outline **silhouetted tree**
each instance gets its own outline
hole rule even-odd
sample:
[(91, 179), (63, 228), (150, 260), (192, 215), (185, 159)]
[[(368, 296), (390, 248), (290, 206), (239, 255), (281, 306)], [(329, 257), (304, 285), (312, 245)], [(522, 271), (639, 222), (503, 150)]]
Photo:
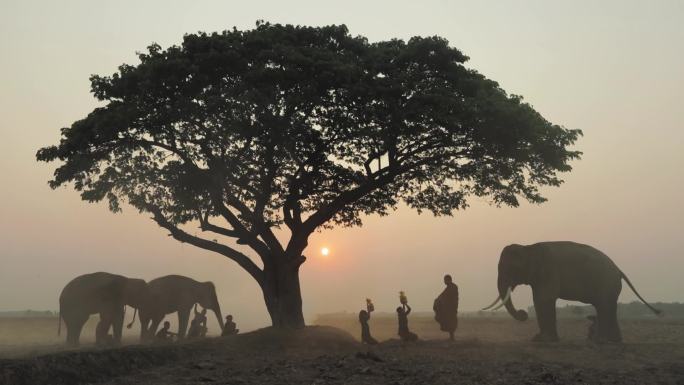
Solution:
[[(106, 104), (63, 130), (60, 144), (37, 151), (39, 161), (62, 160), (50, 184), (54, 188), (70, 182), (87, 202), (108, 200), (111, 211), (117, 212), (123, 200), (151, 216), (177, 240), (219, 253), (236, 262), (260, 284), (274, 327), (300, 327), (304, 325), (298, 272), (310, 234), (320, 228), (361, 225), (362, 214), (386, 215), (401, 202), (419, 211), (428, 210), (437, 215), (450, 215), (454, 210), (465, 208), (467, 195), (486, 196), (497, 205), (517, 206), (519, 197), (537, 203), (544, 201), (537, 188), (562, 183), (556, 174), (570, 170), (569, 162), (581, 154), (568, 149), (582, 132), (553, 125), (517, 96), (509, 96), (493, 81), (462, 65), (468, 58), (439, 37), (369, 43), (365, 37), (352, 37), (345, 26), (309, 27), (260, 23), (252, 30), (184, 35), (183, 44), (163, 49), (155, 43), (139, 56), (139, 65), (123, 65), (110, 77), (91, 76), (91, 87), (95, 97)], [(237, 244), (249, 246), (260, 258), (253, 260), (233, 244), (197, 236), (180, 227), (197, 221), (202, 231), (236, 239)], [(273, 230), (284, 226), (290, 231), (289, 241), (280, 243)]]

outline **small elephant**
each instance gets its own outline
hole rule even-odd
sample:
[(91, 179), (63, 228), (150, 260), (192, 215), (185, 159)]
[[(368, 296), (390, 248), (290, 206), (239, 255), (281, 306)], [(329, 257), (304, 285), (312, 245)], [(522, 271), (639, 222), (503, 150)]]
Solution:
[[(103, 344), (109, 341), (119, 345), (121, 341), (125, 304), (139, 309), (147, 294), (147, 283), (141, 279), (134, 279), (104, 272), (98, 272), (79, 276), (70, 281), (63, 289), (59, 298), (60, 312), (60, 322), (57, 334), (61, 334), (61, 320), (64, 320), (67, 330), (67, 345), (78, 346), (82, 329), (91, 314), (100, 314), (100, 320), (96, 329), (96, 343)], [(113, 327), (113, 337), (109, 337), (108, 332), (110, 327)]]
[(524, 321), (528, 318), (525, 310), (516, 310), (511, 299), (511, 292), (518, 285), (530, 285), (532, 289), (534, 306), (540, 331), (532, 340), (537, 341), (557, 341), (556, 314), (556, 299), (577, 301), (593, 305), (597, 314), (597, 324), (596, 337), (598, 341), (620, 342), (622, 338), (617, 319), (617, 303), (624, 279), (639, 299), (655, 313), (660, 314), (660, 310), (654, 308), (641, 297), (627, 277), (608, 256), (591, 246), (570, 242), (544, 242), (531, 245), (510, 245), (504, 248), (501, 254), (498, 267), (498, 288), (499, 298), (483, 311), (501, 302), (495, 309), (505, 306), (510, 315), (517, 320)]
[(178, 275), (168, 275), (153, 280), (148, 283), (149, 291), (149, 300), (140, 310), (140, 318), (142, 326), (141, 339), (152, 339), (160, 323), (167, 314), (178, 312), (179, 327), (178, 332), (178, 338), (184, 338), (186, 333), (191, 310), (197, 302), (204, 308), (211, 310), (215, 313), (221, 329), (223, 329), (223, 321), (213, 282), (199, 282), (187, 277)]

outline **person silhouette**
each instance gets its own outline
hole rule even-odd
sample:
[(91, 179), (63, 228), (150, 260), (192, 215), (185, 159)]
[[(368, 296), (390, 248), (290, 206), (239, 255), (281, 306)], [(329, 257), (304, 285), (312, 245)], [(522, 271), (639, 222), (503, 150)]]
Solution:
[(191, 321), (191, 324), (188, 330), (187, 337), (191, 339), (194, 338), (198, 338), (203, 336), (203, 332), (202, 327), (199, 322), (197, 318), (196, 318)]
[(177, 334), (169, 331), (170, 327), (170, 323), (169, 321), (165, 321), (162, 328), (156, 333), (155, 338), (156, 342), (169, 342), (171, 341), (173, 336), (177, 335)]
[(221, 335), (224, 336), (234, 335), (239, 333), (239, 329), (236, 328), (236, 324), (233, 320), (233, 316), (231, 315), (227, 315), (225, 321), (223, 330)]
[(454, 284), (451, 276), (447, 274), (444, 277), (444, 283), (446, 286), (440, 295), (435, 299), (433, 307), (435, 314), (435, 319), (440, 325), (441, 330), (449, 333), (449, 338), (452, 342), (454, 339), (454, 333), (458, 325), (458, 320), (457, 316), (458, 312), (459, 296), (458, 286)]
[(370, 345), (375, 345), (379, 342), (371, 336), (368, 321), (370, 320), (371, 314), (374, 309), (372, 302), (368, 298), (367, 300), (366, 309), (359, 312), (359, 321), (361, 324), (361, 339), (363, 343)]
[(411, 312), (411, 308), (406, 302), (403, 306), (397, 307), (396, 311), (398, 316), (398, 334), (403, 342), (412, 342), (418, 340), (418, 336), (414, 333), (410, 332), (408, 325), (408, 316)]
[(194, 311), (194, 320), (196, 320), (200, 332), (200, 336), (204, 337), (206, 334), (208, 330), (207, 326), (207, 310), (208, 309), (204, 308), (199, 313), (197, 310), (197, 304), (195, 304)]

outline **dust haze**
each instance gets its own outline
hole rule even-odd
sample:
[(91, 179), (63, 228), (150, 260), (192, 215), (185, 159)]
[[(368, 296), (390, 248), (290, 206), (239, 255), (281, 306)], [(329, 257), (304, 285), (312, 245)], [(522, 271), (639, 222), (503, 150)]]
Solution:
[[(92, 315), (83, 328), (80, 348), (64, 346), (65, 334), (57, 335), (60, 291), (72, 278), (101, 271), (147, 280), (178, 273), (214, 285), (223, 317), (232, 314), (241, 334), (269, 327), (272, 323), (260, 285), (229, 258), (175, 240), (146, 214), (125, 203), (120, 214), (109, 212), (106, 201), (89, 205), (71, 187), (49, 188), (56, 164), (36, 162), (36, 150), (59, 143), (60, 131), (102, 105), (89, 92), (91, 74), (110, 75), (123, 63), (138, 64), (137, 54), (154, 42), (165, 48), (182, 42), (183, 34), (254, 28), (256, 20), (307, 26), (347, 25), (351, 35), (363, 35), (373, 42), (422, 36), (442, 36), (471, 59), (464, 65), (499, 83), (510, 94), (519, 95), (547, 120), (584, 133), (570, 149), (583, 152), (559, 187), (541, 187), (547, 202), (538, 205), (522, 201), (519, 207), (498, 207), (487, 197), (470, 198), (467, 209), (435, 218), (428, 210), (420, 215), (401, 202), (386, 216), (362, 215), (362, 227), (338, 227), (316, 231), (309, 237), (300, 273), (303, 313), (306, 324), (342, 329), (354, 338), (325, 335), (324, 342), (310, 347), (309, 335), (289, 353), (277, 351), (260, 367), (250, 354), (273, 336), (236, 336), (249, 354), (221, 348), (224, 338), (213, 338), (209, 350), (194, 343), (174, 347), (168, 362), (143, 361), (122, 378), (91, 372), (80, 380), (113, 383), (199, 381), (195, 369), (178, 369), (175, 356), (193, 355), (193, 364), (210, 365), (209, 378), (241, 377), (243, 383), (274, 381), (267, 371), (286, 373), (294, 384), (315, 378), (321, 383), (387, 383), (434, 382), (457, 378), (490, 384), (522, 362), (539, 363), (539, 367), (517, 373), (532, 383), (571, 383), (611, 378), (625, 383), (682, 381), (684, 368), (675, 364), (684, 358), (684, 318), (675, 304), (682, 302), (684, 261), (681, 257), (684, 175), (684, 118), (680, 92), (684, 88), (683, 3), (678, 1), (619, 1), (558, 3), (531, 1), (501, 4), (433, 0), (414, 4), (359, 1), (332, 4), (310, 1), (201, 2), (123, 1), (95, 6), (84, 0), (61, 3), (9, 0), (0, 5), (0, 166), (0, 359), (16, 359), (18, 369), (27, 357), (87, 351), (94, 346), (98, 316)], [(663, 317), (617, 311), (625, 345), (602, 350), (586, 342), (591, 308), (558, 314), (559, 349), (550, 352), (528, 342), (538, 332), (536, 317), (520, 324), (502, 309), (495, 312), (479, 311), (500, 295), (497, 284), (499, 258), (506, 245), (566, 240), (593, 246), (610, 257), (652, 305), (667, 308)], [(472, 369), (453, 369), (444, 335), (433, 318), (433, 300), (444, 288), (443, 275), (450, 274), (460, 291), (456, 360), (473, 363)], [(396, 312), (399, 291), (405, 292), (413, 309), (410, 326), (421, 340), (414, 353), (398, 343)], [(369, 323), (379, 343), (378, 359), (357, 356), (361, 330), (357, 316), (370, 297), (377, 308)], [(140, 321), (123, 330), (123, 348), (146, 357), (158, 346), (139, 346)], [(512, 295), (517, 308), (528, 311), (534, 306), (530, 286), (518, 285)], [(625, 306), (639, 300), (625, 283), (617, 301)], [(261, 267), (259, 256), (245, 244), (228, 243)], [(246, 369), (230, 374), (220, 363), (222, 359), (241, 361)], [(207, 321), (208, 337), (219, 337), (222, 329), (211, 313)], [(283, 225), (274, 234), (284, 245), (292, 234)], [(183, 227), (191, 236), (201, 233), (197, 221)], [(290, 360), (302, 363), (297, 373), (282, 362)], [(170, 313), (171, 330), (178, 329), (178, 316)], [(153, 371), (153, 377), (136, 377), (135, 371)], [(134, 308), (125, 311), (125, 325), (132, 320)], [(579, 368), (575, 379), (563, 365)], [(579, 303), (559, 299), (558, 308)], [(406, 373), (400, 375), (402, 359), (408, 361)], [(436, 358), (428, 365), (420, 354)]]

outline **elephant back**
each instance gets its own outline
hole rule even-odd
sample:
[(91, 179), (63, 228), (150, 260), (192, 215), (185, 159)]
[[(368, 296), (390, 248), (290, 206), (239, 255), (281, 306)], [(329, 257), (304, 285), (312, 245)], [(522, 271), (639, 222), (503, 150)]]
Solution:
[(60, 295), (59, 301), (61, 310), (69, 311), (72, 308), (77, 307), (90, 312), (97, 312), (100, 305), (104, 302), (111, 302), (121, 298), (123, 294), (123, 284), (128, 278), (119, 275), (103, 272), (97, 272), (79, 276), (71, 280), (63, 289)]
[[(191, 278), (179, 275), (169, 275), (157, 278), (148, 282), (148, 289), (154, 306), (163, 308), (164, 312), (168, 312), (177, 311), (179, 304), (186, 301), (182, 300), (186, 297), (193, 297), (201, 283)], [(189, 298), (186, 300), (191, 301)]]

